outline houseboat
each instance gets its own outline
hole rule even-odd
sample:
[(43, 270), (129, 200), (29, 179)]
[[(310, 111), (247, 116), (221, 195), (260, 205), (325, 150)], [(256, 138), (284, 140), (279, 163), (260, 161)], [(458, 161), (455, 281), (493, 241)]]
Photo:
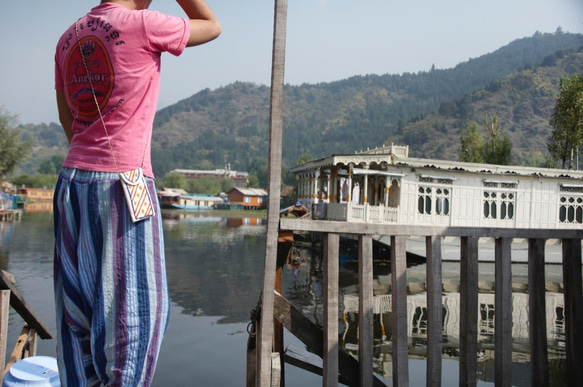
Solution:
[(164, 208), (169, 209), (173, 208), (173, 204), (177, 204), (180, 203), (180, 196), (189, 194), (185, 190), (176, 188), (165, 188), (158, 191), (157, 194), (159, 201), (160, 207), (164, 209)]
[(266, 208), (268, 194), (266, 190), (257, 188), (245, 188), (235, 187), (226, 193), (225, 200), (221, 203), (214, 207), (218, 209), (241, 210), (262, 210)]
[(31, 188), (23, 186), (17, 189), (17, 196), (24, 198), (18, 205), (26, 207), (27, 204), (34, 203), (52, 203), (53, 198), (54, 194), (54, 188)]
[(203, 195), (193, 194), (186, 194), (179, 196), (178, 201), (171, 204), (172, 208), (183, 210), (191, 210), (189, 211), (208, 210), (213, 209), (216, 204), (224, 202), (222, 198), (214, 196)]
[[(563, 229), (583, 230), (583, 171), (469, 163), (408, 157), (409, 147), (391, 145), (346, 155), (335, 155), (311, 161), (291, 169), (298, 177), (298, 199), (311, 210), (313, 219), (352, 222), (464, 227)], [(424, 242), (420, 241), (420, 249), (424, 249)]]

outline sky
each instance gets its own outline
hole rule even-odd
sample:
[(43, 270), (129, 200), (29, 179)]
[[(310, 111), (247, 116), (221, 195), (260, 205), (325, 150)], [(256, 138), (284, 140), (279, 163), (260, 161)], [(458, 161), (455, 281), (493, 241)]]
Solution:
[[(578, 0), (339, 0), (288, 0), (286, 44), (285, 84), (297, 85), (337, 81), (356, 75), (417, 73), (430, 70), (433, 65), (438, 69), (451, 68), (462, 62), (490, 53), (517, 39), (532, 36), (535, 32), (554, 33), (560, 26), (564, 32), (583, 33), (583, 1)], [(0, 0), (0, 109), (17, 117), (21, 124), (58, 122), (54, 86), (54, 55), (56, 43), (63, 31), (100, 1), (78, 0)], [(205, 45), (186, 49), (180, 57), (163, 54), (161, 71), (162, 83), (158, 109), (168, 106), (208, 88), (213, 90), (239, 81), (270, 85), (274, 11), (275, 2), (267, 0), (206, 0), (222, 23), (223, 33), (218, 39)], [(150, 9), (183, 17), (183, 12), (174, 0), (153, 0)]]

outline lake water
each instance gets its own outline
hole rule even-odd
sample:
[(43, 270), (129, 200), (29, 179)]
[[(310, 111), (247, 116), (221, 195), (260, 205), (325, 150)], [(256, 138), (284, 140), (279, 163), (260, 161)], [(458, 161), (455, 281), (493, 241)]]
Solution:
[[(252, 310), (256, 305), (262, 285), (266, 230), (263, 219), (226, 217), (226, 212), (210, 212), (204, 213), (164, 212), (164, 221), (168, 280), (172, 307), (169, 325), (163, 343), (154, 382), (154, 386), (245, 386), (246, 362), (247, 328)], [(14, 274), (20, 293), (54, 335), (55, 330), (52, 282), (53, 240), (51, 212), (26, 213), (20, 222), (0, 224), (0, 268)], [(321, 261), (318, 251), (299, 248), (293, 250), (284, 268), (283, 295), (313, 321), (321, 325)], [(354, 310), (354, 296), (357, 292), (357, 265), (354, 261), (354, 247), (349, 243), (342, 246), (340, 281), (343, 310), (339, 312), (341, 343), (352, 354), (358, 346), (356, 334), (358, 317)], [(415, 351), (410, 356), (410, 386), (425, 385), (425, 361), (423, 353), (424, 312), (413, 294), (409, 301), (412, 314), (411, 340)], [(390, 386), (391, 357), (383, 347), (389, 339), (390, 314), (385, 311), (375, 315), (375, 372)], [(481, 347), (479, 370), (480, 385), (492, 385), (494, 375), (489, 314), (487, 307), (479, 312), (484, 315), (480, 331)], [(458, 363), (455, 354), (455, 321), (453, 327), (444, 327), (443, 385), (457, 385)], [(564, 338), (556, 331), (550, 345), (553, 379), (559, 385), (563, 374)], [(286, 386), (321, 386), (322, 378), (286, 364)], [(381, 257), (375, 261), (375, 295), (382, 296), (391, 264)], [(528, 359), (513, 363), (513, 385), (530, 385)], [(9, 323), (8, 352), (12, 350), (23, 323), (20, 317), (12, 310)], [(55, 356), (55, 340), (39, 340), (37, 355)], [(407, 276), (414, 282), (423, 277), (425, 264), (409, 266)], [(444, 263), (444, 278), (454, 285), (458, 264)], [(486, 265), (480, 268), (480, 280), (488, 283), (492, 268)], [(517, 328), (516, 347), (526, 345), (519, 322), (515, 321)], [(284, 344), (304, 348), (298, 340), (286, 332)], [(445, 312), (446, 325), (456, 315), (453, 308)], [(519, 277), (524, 270), (524, 265), (512, 269)], [(489, 305), (487, 300), (480, 304)]]

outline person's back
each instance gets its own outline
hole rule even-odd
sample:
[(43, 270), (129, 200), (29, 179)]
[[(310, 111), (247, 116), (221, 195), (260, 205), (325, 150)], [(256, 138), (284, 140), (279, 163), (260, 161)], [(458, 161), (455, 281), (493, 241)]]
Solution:
[[(177, 0), (189, 18), (185, 19), (147, 10), (151, 0), (105, 0), (65, 31), (58, 43), (55, 56), (55, 84), (60, 121), (71, 146), (59, 177), (54, 198), (55, 247), (55, 297), (57, 313), (57, 355), (62, 385), (147, 385), (151, 383), (169, 313), (169, 302), (166, 279), (162, 224), (150, 160), (150, 141), (160, 84), (160, 56), (165, 51), (179, 56), (185, 48), (214, 40), (221, 32), (221, 25), (203, 0)], [(141, 168), (146, 176), (144, 188), (152, 198), (154, 211), (144, 221), (129, 216), (133, 202), (125, 202), (120, 174)]]

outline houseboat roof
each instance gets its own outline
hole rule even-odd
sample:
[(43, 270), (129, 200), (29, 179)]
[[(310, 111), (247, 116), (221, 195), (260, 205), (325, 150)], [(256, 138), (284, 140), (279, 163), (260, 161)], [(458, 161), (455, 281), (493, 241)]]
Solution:
[(201, 176), (208, 176), (223, 177), (240, 178), (247, 177), (249, 173), (244, 171), (235, 171), (228, 169), (203, 170), (186, 169), (175, 169), (170, 172), (177, 173), (186, 175)]
[(325, 169), (335, 166), (352, 166), (352, 174), (382, 174), (392, 176), (402, 176), (400, 169), (404, 167), (415, 168), (415, 170), (424, 170), (428, 173), (439, 173), (439, 175), (427, 177), (445, 178), (452, 177), (459, 173), (476, 173), (494, 176), (504, 176), (506, 182), (508, 178), (523, 176), (555, 178), (579, 180), (583, 179), (583, 171), (522, 166), (486, 164), (434, 159), (412, 158), (406, 156), (408, 152), (392, 153), (394, 146), (350, 154), (338, 154), (310, 161), (291, 169), (292, 172), (299, 172)]
[(229, 191), (229, 193), (233, 191), (238, 191), (244, 195), (251, 196), (268, 196), (268, 194), (266, 190), (257, 188), (245, 188), (235, 187)]
[(162, 188), (164, 189), (158, 191), (159, 196), (176, 197), (187, 194), (187, 193), (188, 192), (183, 189), (175, 188)]

